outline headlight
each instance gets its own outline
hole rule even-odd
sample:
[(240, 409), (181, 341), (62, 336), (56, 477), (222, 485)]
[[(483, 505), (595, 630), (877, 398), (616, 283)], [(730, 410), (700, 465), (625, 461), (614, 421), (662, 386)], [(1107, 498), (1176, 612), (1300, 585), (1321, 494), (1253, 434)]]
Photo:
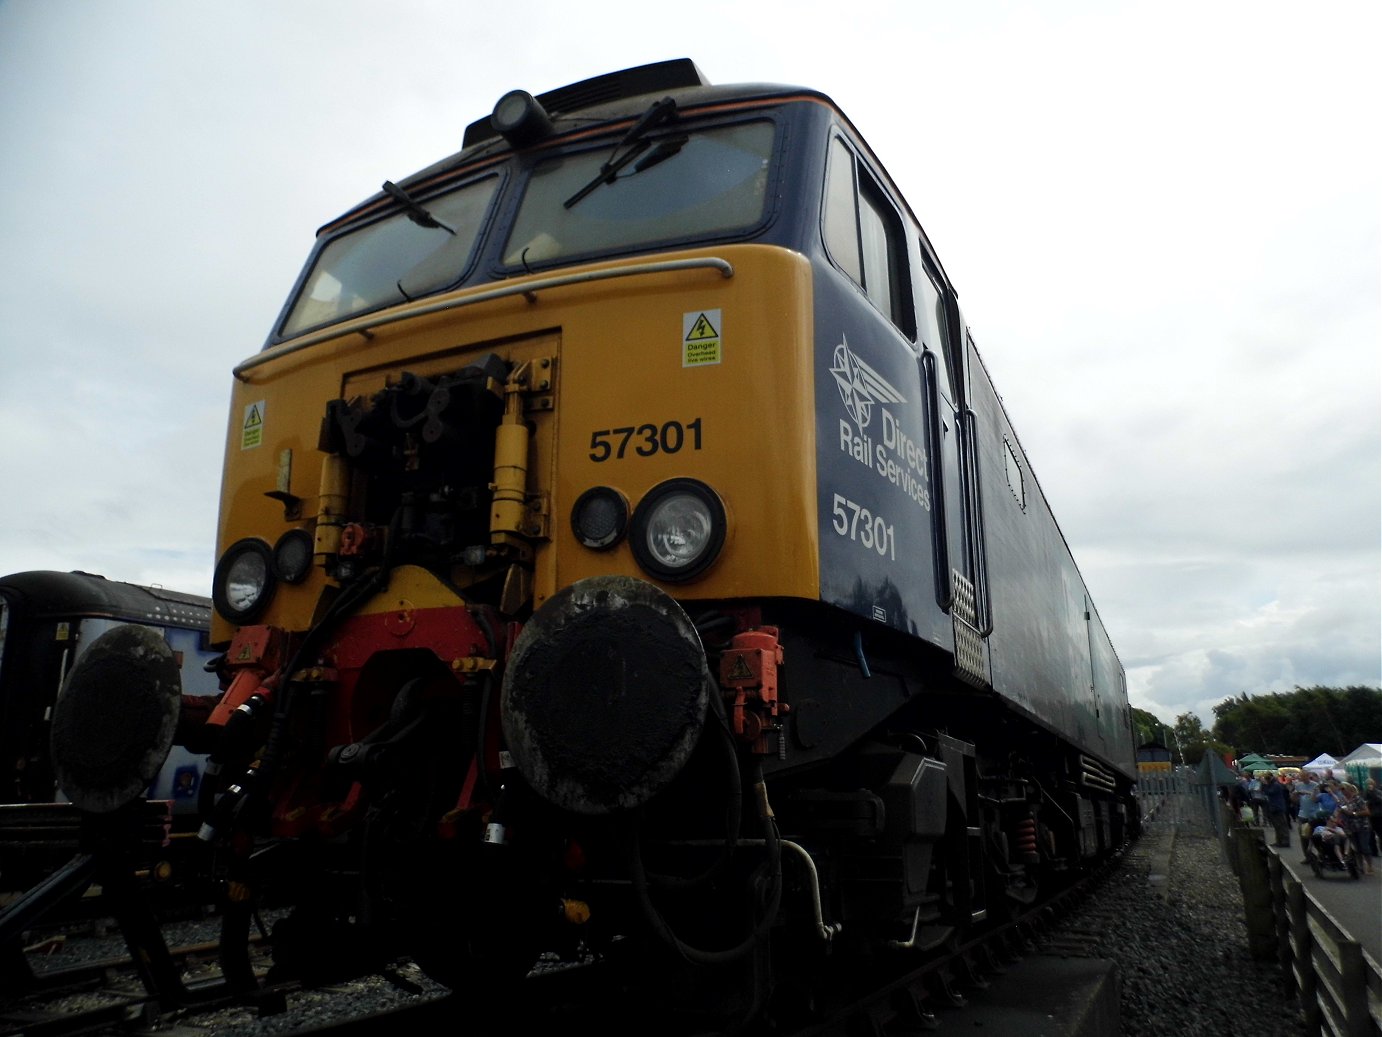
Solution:
[(239, 624), (250, 622), (260, 614), (272, 596), (273, 580), (270, 550), (264, 541), (254, 538), (246, 538), (235, 543), (227, 550), (218, 563), (213, 578), (213, 603), (222, 617), (231, 622)]
[(273, 548), (273, 570), (278, 579), (290, 584), (299, 583), (305, 578), (311, 567), (315, 547), (313, 536), (303, 529), (292, 529), (283, 534)]
[(497, 102), (491, 116), (491, 125), (515, 148), (523, 148), (550, 134), (553, 128), (550, 117), (541, 104), (531, 94), (521, 90), (511, 90)]
[(600, 486), (589, 489), (582, 493), (573, 506), (571, 518), (573, 531), (577, 539), (587, 548), (602, 550), (613, 546), (622, 538), (628, 523), (628, 502), (619, 491), (609, 487)]
[(693, 479), (674, 479), (657, 486), (640, 501), (633, 516), (631, 547), (640, 566), (651, 575), (664, 581), (681, 582), (697, 576), (714, 562), (724, 542), (726, 527), (725, 511), (719, 497), (705, 484)]

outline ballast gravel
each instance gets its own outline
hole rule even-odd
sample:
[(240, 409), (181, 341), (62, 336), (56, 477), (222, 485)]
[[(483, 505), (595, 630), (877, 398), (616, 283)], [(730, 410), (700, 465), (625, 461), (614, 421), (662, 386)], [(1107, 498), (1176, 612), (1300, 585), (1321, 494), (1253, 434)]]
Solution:
[(1307, 1037), (1309, 1031), (1282, 968), (1275, 961), (1257, 961), (1249, 954), (1249, 939), (1240, 886), (1209, 820), (1188, 802), (1173, 803), (1148, 825), (1147, 840), (1168, 824), (1175, 827), (1169, 874), (1163, 887), (1153, 882), (1147, 858), (1135, 849), (1104, 885), (1096, 902), (1071, 914), (1062, 928), (1077, 931), (1087, 944), (1081, 955), (1115, 961), (1121, 978), (1121, 1020), (1123, 1037), (1192, 1037), (1260, 1032), (1275, 1037)]

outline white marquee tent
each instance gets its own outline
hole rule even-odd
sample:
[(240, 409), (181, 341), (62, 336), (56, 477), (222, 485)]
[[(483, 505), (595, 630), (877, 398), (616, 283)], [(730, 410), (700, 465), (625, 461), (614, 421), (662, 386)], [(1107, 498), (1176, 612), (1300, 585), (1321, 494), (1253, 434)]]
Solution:
[(1338, 766), (1346, 766), (1350, 765), (1368, 768), (1382, 768), (1382, 743), (1369, 743), (1365, 742), (1337, 762)]
[(1328, 773), (1331, 777), (1344, 778), (1348, 775), (1346, 771), (1341, 765), (1339, 761), (1328, 753), (1322, 753), (1313, 760), (1300, 766), (1302, 771), (1313, 773), (1318, 777)]
[(1313, 772), (1318, 775), (1329, 774), (1335, 778), (1361, 781), (1361, 774), (1369, 770), (1382, 769), (1382, 743), (1363, 743), (1347, 755), (1337, 759), (1326, 753), (1303, 765), (1301, 770)]

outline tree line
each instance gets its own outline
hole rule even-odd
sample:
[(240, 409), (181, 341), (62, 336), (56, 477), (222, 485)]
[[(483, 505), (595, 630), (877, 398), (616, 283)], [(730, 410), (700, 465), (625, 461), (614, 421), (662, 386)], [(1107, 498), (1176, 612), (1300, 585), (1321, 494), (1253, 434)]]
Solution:
[(1132, 708), (1135, 743), (1160, 742), (1170, 750), (1174, 762), (1197, 765), (1206, 752), (1234, 756), (1250, 752), (1311, 758), (1325, 752), (1338, 756), (1349, 753), (1365, 741), (1382, 741), (1382, 688), (1361, 686), (1337, 687), (1312, 686), (1307, 688), (1297, 687), (1292, 691), (1250, 696), (1245, 693), (1213, 706), (1214, 722), (1207, 730), (1196, 713), (1183, 713), (1169, 726), (1148, 711)]

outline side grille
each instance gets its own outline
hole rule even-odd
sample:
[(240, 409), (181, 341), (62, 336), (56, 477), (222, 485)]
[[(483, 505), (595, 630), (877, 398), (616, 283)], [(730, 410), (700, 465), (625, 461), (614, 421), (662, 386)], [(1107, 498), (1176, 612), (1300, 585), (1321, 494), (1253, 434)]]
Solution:
[(955, 653), (954, 673), (966, 682), (977, 687), (986, 687), (987, 681), (983, 639), (978, 630), (974, 587), (970, 580), (957, 571), (952, 571), (953, 600), (951, 610), (954, 633)]

